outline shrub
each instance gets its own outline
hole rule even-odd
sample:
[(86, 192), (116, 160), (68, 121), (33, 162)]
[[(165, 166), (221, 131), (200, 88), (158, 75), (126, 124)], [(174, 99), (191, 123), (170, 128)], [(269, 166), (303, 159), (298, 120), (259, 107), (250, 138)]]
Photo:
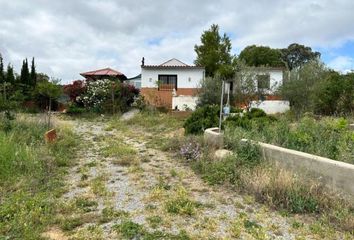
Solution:
[(276, 121), (276, 118), (272, 116), (268, 116), (263, 110), (255, 108), (252, 108), (252, 109), (244, 114), (240, 114), (233, 116), (227, 118), (225, 122), (226, 125), (229, 125), (242, 127), (246, 129), (251, 129), (252, 127), (256, 127), (257, 129), (262, 128), (266, 125), (275, 121)]
[(104, 102), (108, 99), (110, 92), (112, 84), (110, 80), (106, 79), (101, 80), (93, 81), (88, 81), (87, 84), (87, 89), (85, 93), (76, 98), (76, 101), (81, 102), (83, 103), (86, 108), (94, 110), (99, 112), (103, 110), (103, 106)]
[(186, 135), (187, 134), (199, 134), (203, 133), (205, 129), (218, 126), (219, 118), (219, 108), (215, 105), (209, 105), (199, 108), (194, 112), (192, 114), (186, 121), (184, 125)]
[(184, 158), (188, 160), (198, 160), (201, 155), (201, 148), (200, 144), (196, 141), (192, 141), (186, 141), (180, 148), (179, 154)]
[(87, 111), (85, 110), (87, 109), (78, 106), (75, 104), (69, 104), (68, 109), (67, 107), (66, 113), (73, 115), (77, 114), (81, 114)]
[(115, 101), (114, 101), (120, 112), (126, 112), (134, 102), (139, 93), (139, 89), (138, 89), (131, 85), (123, 83), (115, 83), (114, 87), (115, 91), (114, 93), (115, 95)]
[(64, 87), (63, 89), (64, 93), (68, 95), (71, 101), (72, 102), (77, 104), (81, 103), (76, 99), (81, 95), (84, 94), (86, 90), (86, 86), (84, 81), (82, 80), (77, 80), (70, 84), (64, 85)]

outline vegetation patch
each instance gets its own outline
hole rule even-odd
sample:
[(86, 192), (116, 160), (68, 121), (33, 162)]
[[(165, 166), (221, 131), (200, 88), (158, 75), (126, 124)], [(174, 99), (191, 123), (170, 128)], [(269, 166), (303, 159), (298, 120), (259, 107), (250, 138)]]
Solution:
[(126, 220), (121, 223), (117, 225), (113, 226), (118, 234), (119, 234), (121, 238), (126, 239), (132, 239), (153, 240), (158, 239), (185, 240), (189, 240), (190, 238), (185, 231), (181, 231), (176, 235), (160, 231), (156, 231), (152, 232), (147, 231), (142, 225), (135, 223), (130, 220)]
[(39, 120), (36, 116), (24, 115), (19, 115), (13, 117), (4, 127), (3, 116), (0, 116), (0, 213), (0, 238), (21, 239), (39, 239), (41, 234), (48, 225), (53, 221), (52, 217), (56, 210), (57, 203), (57, 199), (64, 191), (63, 178), (65, 167), (70, 165), (74, 155), (78, 140), (77, 136), (74, 135), (69, 128), (59, 127), (57, 130), (58, 138), (56, 142), (51, 144), (45, 144), (43, 137), (44, 133), (47, 129), (45, 123)]
[(121, 210), (116, 210), (112, 207), (107, 207), (102, 210), (101, 216), (99, 222), (102, 223), (106, 223), (118, 218), (125, 218), (129, 216), (129, 213), (125, 211)]
[(186, 190), (182, 187), (178, 187), (176, 190), (175, 194), (171, 199), (166, 202), (165, 207), (167, 212), (172, 214), (176, 214), (185, 215), (191, 216), (195, 214), (196, 209), (202, 207), (202, 203), (196, 202), (190, 199)]

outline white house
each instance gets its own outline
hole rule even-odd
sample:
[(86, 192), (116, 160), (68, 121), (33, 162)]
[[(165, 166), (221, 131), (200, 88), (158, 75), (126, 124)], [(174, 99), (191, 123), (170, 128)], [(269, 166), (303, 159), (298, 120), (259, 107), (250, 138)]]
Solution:
[(141, 93), (149, 103), (158, 106), (164, 106), (171, 109), (185, 110), (186, 108), (195, 109), (197, 97), (195, 96), (200, 83), (205, 78), (205, 68), (186, 64), (177, 59), (174, 58), (159, 65), (145, 65), (143, 59), (141, 67)]
[(253, 79), (256, 90), (262, 95), (261, 99), (256, 99), (250, 103), (250, 108), (259, 108), (263, 110), (268, 114), (272, 114), (285, 112), (289, 110), (290, 106), (289, 101), (284, 100), (277, 94), (277, 90), (279, 90), (279, 87), (283, 84), (285, 73), (285, 68), (280, 68), (261, 67), (252, 69), (249, 73), (245, 73), (244, 78), (247, 74)]

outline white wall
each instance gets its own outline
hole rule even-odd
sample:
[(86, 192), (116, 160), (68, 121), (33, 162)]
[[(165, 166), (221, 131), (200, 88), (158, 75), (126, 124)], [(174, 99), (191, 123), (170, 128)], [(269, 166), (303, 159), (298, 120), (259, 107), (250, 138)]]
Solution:
[(259, 108), (266, 112), (268, 114), (284, 113), (285, 112), (289, 110), (290, 110), (290, 105), (289, 101), (275, 100), (267, 100), (263, 101), (252, 101), (251, 104), (251, 108)]
[[(280, 147), (273, 145), (264, 143), (249, 141), (252, 143), (260, 147), (262, 157), (266, 161), (270, 161), (274, 162), (279, 166), (288, 170), (295, 172), (303, 177), (309, 177), (317, 181), (319, 181), (325, 184), (329, 187), (335, 190), (339, 190), (345, 194), (348, 194), (348, 199), (354, 204), (354, 165), (310, 154)], [(250, 142), (246, 139), (242, 139), (241, 142)]]
[[(270, 91), (266, 92), (270, 94), (277, 90), (282, 84), (283, 82), (283, 72), (282, 70), (274, 69), (270, 69), (268, 70), (260, 71), (257, 75), (265, 74), (269, 74), (270, 76)], [(257, 81), (255, 78), (255, 84), (257, 87)]]
[(166, 74), (177, 75), (177, 88), (195, 88), (199, 87), (199, 82), (203, 79), (204, 75), (204, 69), (198, 68), (169, 68), (165, 69), (161, 68), (142, 68), (141, 72), (142, 76), (142, 80), (141, 85), (142, 88), (157, 88), (158, 74)]
[(198, 97), (189, 96), (185, 96), (182, 95), (178, 96), (172, 97), (172, 109), (176, 109), (176, 106), (179, 111), (184, 111), (186, 110), (186, 106), (190, 109), (194, 111), (196, 108)]

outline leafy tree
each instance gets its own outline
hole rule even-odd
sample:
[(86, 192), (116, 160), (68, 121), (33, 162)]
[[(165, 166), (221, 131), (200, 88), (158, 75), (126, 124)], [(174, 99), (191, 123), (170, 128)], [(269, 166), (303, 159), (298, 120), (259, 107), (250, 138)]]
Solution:
[(34, 57), (32, 59), (31, 65), (30, 80), (30, 85), (34, 88), (36, 86), (37, 80), (37, 76), (35, 64)]
[(325, 79), (317, 84), (314, 90), (314, 95), (313, 99), (314, 103), (314, 109), (315, 113), (329, 115), (336, 114), (345, 115), (354, 112), (354, 74), (341, 75), (336, 72), (331, 72)]
[(251, 45), (242, 50), (239, 56), (239, 59), (243, 61), (249, 66), (257, 67), (261, 66), (276, 67), (284, 67), (284, 63), (282, 61), (281, 56), (281, 51), (278, 49), (274, 49), (267, 46), (261, 46)]
[(240, 60), (237, 64), (235, 76), (233, 81), (235, 90), (234, 91), (235, 99), (238, 104), (249, 109), (251, 106), (251, 102), (257, 100), (261, 99), (265, 93), (266, 89), (262, 89), (258, 88), (257, 83), (257, 75), (261, 72), (266, 71), (262, 67), (258, 67), (248, 66), (244, 61)]
[(292, 44), (291, 44), (286, 48), (281, 50), (282, 56), (283, 61), (285, 62), (289, 70), (294, 70), (292, 69), (298, 68), (311, 61), (319, 59), (321, 55), (319, 52), (313, 51), (312, 51), (311, 47), (309, 47), (295, 43)]
[(58, 99), (62, 92), (62, 89), (60, 85), (58, 85), (59, 80), (52, 80), (52, 82), (48, 82), (44, 81), (37, 84), (36, 93), (48, 99), (48, 108), (47, 106), (48, 112), (48, 128), (50, 128), (51, 122), (50, 123), (50, 118), (52, 106), (52, 101)]
[(301, 113), (308, 111), (313, 112), (314, 108), (314, 95), (315, 87), (322, 83), (320, 82), (327, 77), (330, 71), (324, 66), (324, 64), (318, 61), (310, 61), (301, 68), (297, 68), (290, 71), (289, 78), (288, 80), (284, 82), (281, 88), (281, 93), (284, 99), (290, 100), (290, 105), (299, 118)]
[(198, 98), (197, 107), (201, 107), (205, 105), (216, 105), (220, 104), (222, 81), (220, 77), (206, 77), (206, 78), (202, 80), (198, 89)]
[(206, 70), (206, 76), (210, 77), (214, 77), (218, 72), (224, 77), (228, 77), (230, 73), (230, 67), (232, 63), (233, 57), (230, 53), (232, 47), (231, 42), (228, 36), (224, 32), (224, 36), (220, 36), (219, 31), (219, 25), (213, 24), (208, 30), (204, 31), (201, 37), (201, 45), (195, 45), (194, 49), (197, 55), (195, 62), (195, 64), (200, 66), (204, 66)]
[(42, 82), (50, 81), (50, 80), (49, 76), (43, 73), (37, 73), (36, 76), (36, 81), (37, 83)]

